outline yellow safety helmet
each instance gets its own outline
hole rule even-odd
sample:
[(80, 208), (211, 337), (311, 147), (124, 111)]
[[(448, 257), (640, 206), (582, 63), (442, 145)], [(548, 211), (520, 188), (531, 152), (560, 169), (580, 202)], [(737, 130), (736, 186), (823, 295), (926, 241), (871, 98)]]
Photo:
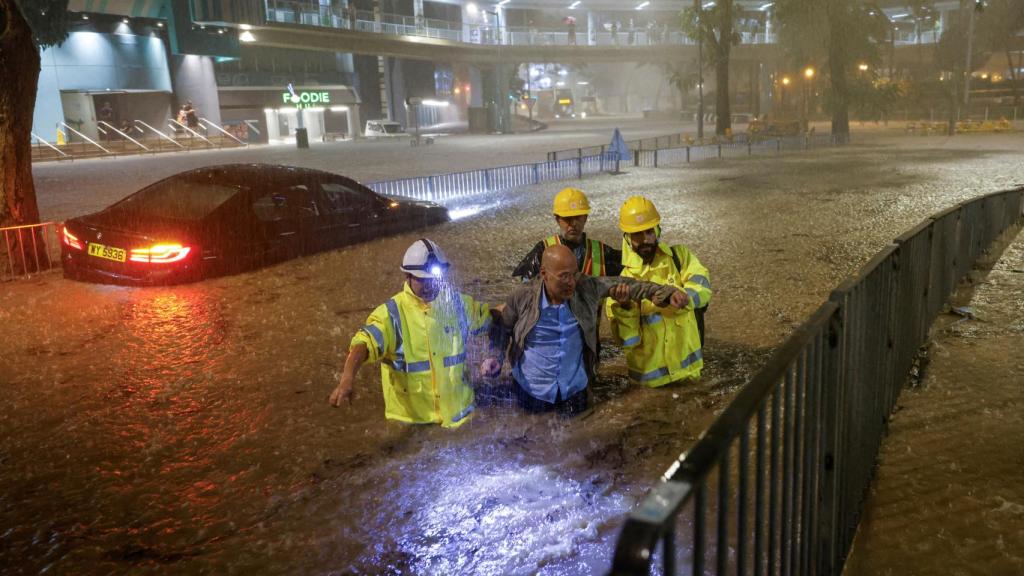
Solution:
[(570, 187), (562, 189), (555, 197), (553, 204), (553, 214), (564, 218), (590, 214), (590, 208), (588, 199), (582, 190), (575, 188)]
[(660, 215), (653, 203), (647, 198), (640, 196), (634, 196), (627, 199), (620, 208), (620, 229), (626, 233), (631, 233), (638, 232), (656, 227), (660, 224)]

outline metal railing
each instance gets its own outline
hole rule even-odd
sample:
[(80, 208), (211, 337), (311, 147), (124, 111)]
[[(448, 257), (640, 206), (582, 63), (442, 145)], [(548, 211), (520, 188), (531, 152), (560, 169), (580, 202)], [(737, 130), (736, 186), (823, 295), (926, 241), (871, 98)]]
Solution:
[(877, 454), (891, 411), (929, 328), (957, 284), (992, 243), (1024, 218), (1024, 187), (970, 200), (930, 217), (883, 249), (852, 279), (840, 285), (829, 298), (774, 354), (689, 450), (670, 466), (660, 481), (628, 517), (617, 542), (612, 574), (648, 574), (658, 553), (665, 574), (675, 574), (679, 549), (695, 574), (809, 574), (827, 576), (841, 573), (859, 521)]
[(60, 224), (53, 222), (0, 228), (0, 249), (4, 258), (0, 258), (0, 281), (16, 277), (27, 276), (60, 267), (60, 239), (57, 231)]
[[(377, 18), (372, 11), (358, 10), (352, 15), (341, 4), (326, 6), (316, 0), (266, 0), (266, 20), (273, 22), (352, 30), (390, 35), (423, 36), (470, 44), (556, 46), (579, 45), (607, 46), (694, 45), (695, 41), (678, 30), (657, 29), (644, 26), (618, 28), (616, 32), (602, 28), (596, 28), (588, 32), (585, 26), (578, 25), (574, 33), (566, 26), (554, 27), (498, 26), (493, 23), (472, 23), (425, 18), (393, 13), (381, 13)], [(738, 32), (742, 44), (768, 44), (776, 42), (776, 35), (763, 32)]]
[(379, 193), (395, 196), (404, 196), (420, 200), (439, 201), (485, 193), (502, 191), (524, 186), (530, 186), (547, 182), (581, 178), (605, 172), (617, 172), (620, 166), (628, 165), (631, 161), (617, 161), (611, 153), (601, 154), (563, 160), (511, 165), (453, 173), (366, 183), (366, 186)]
[[(844, 142), (840, 138), (825, 134), (738, 142), (646, 150), (634, 149), (630, 159), (621, 160), (605, 146), (573, 149), (579, 155), (554, 160), (549, 152), (547, 161), (490, 168), (461, 172), (365, 183), (370, 188), (379, 193), (395, 196), (404, 196), (420, 200), (441, 201), (557, 181), (577, 179), (606, 172), (618, 173), (622, 167), (656, 167), (695, 162), (706, 159), (752, 155), (756, 153), (778, 153), (784, 150), (802, 150), (833, 145)], [(676, 135), (661, 137), (663, 142), (672, 142)]]
[(730, 158), (760, 154), (778, 154), (785, 150), (804, 150), (832, 146), (843, 143), (843, 139), (829, 134), (815, 134), (778, 138), (747, 140), (701, 145), (681, 146), (677, 147), (633, 150), (633, 165), (640, 167), (657, 167), (696, 162), (712, 159)]
[(76, 137), (71, 141), (56, 145), (32, 134), (35, 141), (32, 146), (33, 161), (76, 159), (187, 150), (232, 147), (247, 147), (248, 143), (244, 142), (220, 126), (205, 118), (201, 118), (199, 127), (195, 130), (170, 118), (168, 122), (170, 133), (162, 131), (140, 120), (136, 120), (125, 130), (103, 121), (97, 122), (96, 129), (101, 135), (102, 144), (65, 124), (66, 132)]

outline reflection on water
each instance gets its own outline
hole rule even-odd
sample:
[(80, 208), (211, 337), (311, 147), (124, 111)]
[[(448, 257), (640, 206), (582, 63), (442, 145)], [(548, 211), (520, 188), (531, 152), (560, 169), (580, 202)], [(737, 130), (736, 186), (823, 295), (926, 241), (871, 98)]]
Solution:
[[(382, 239), (242, 275), (173, 288), (133, 289), (92, 286), (51, 277), (0, 286), (0, 378), (5, 404), (0, 413), (0, 571), (68, 573), (378, 573), (586, 574), (606, 571), (618, 522), (643, 491), (702, 430), (738, 386), (841, 279), (896, 235), (937, 209), (1020, 177), (1020, 167), (1003, 156), (945, 155), (942, 165), (913, 165), (913, 178), (895, 174), (901, 152), (852, 149), (819, 153), (828, 160), (808, 170), (803, 156), (633, 173), (630, 180), (595, 178), (584, 182), (594, 210), (586, 231), (593, 237), (617, 244), (617, 208), (626, 197), (642, 191), (661, 208), (668, 241), (688, 243), (712, 271), (717, 286), (709, 320), (705, 378), (699, 385), (653, 390), (627, 386), (620, 349), (606, 345), (592, 414), (575, 419), (521, 414), (494, 383), (482, 389), (474, 419), (456, 431), (386, 423), (378, 369), (366, 366), (359, 376), (353, 407), (333, 410), (325, 402), (337, 379), (350, 337), (375, 307), (401, 289), (400, 258), (410, 243), (424, 233), (442, 245), (468, 292), (496, 304), (515, 286), (509, 271), (538, 240), (554, 232), (549, 205), (560, 183), (501, 197), (500, 207), (421, 233)], [(832, 174), (847, 187), (821, 192), (822, 173)], [(1020, 499), (1008, 498), (994, 507), (1015, 514)], [(483, 351), (470, 350), (468, 368), (474, 371)], [(747, 179), (715, 180), (724, 173)]]
[[(355, 565), (386, 567), (399, 571), (407, 568), (418, 574), (533, 574), (546, 565), (554, 569), (558, 562), (584, 554), (595, 564), (609, 561), (611, 555), (595, 550), (600, 530), (629, 510), (631, 501), (613, 487), (610, 473), (574, 470), (564, 464), (560, 466), (522, 462), (522, 454), (468, 447), (448, 447), (421, 459), (410, 471), (404, 467), (390, 499), (382, 504), (376, 521), (381, 523), (373, 533), (386, 534), (387, 544), (374, 550), (369, 557), (359, 558)], [(579, 460), (578, 454), (564, 454), (567, 460)]]
[(171, 392), (184, 381), (189, 381), (209, 370), (224, 352), (220, 347), (226, 337), (227, 323), (219, 306), (204, 292), (194, 289), (185, 289), (180, 291), (135, 291), (129, 300), (121, 303), (119, 324), (125, 328), (117, 355), (124, 361), (122, 393), (126, 395), (142, 394), (145, 400), (154, 400), (160, 393)]

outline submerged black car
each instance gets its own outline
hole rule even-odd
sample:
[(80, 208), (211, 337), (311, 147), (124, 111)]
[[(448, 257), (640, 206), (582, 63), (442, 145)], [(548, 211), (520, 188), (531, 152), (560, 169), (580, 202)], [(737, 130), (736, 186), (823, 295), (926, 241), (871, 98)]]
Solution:
[(183, 282), (242, 271), (303, 255), (447, 221), (448, 210), (436, 204), (382, 196), (348, 178), (318, 170), (274, 165), (240, 164), (205, 167), (175, 175), (142, 189), (99, 212), (66, 220), (62, 230), (62, 258), (65, 277), (109, 283), (143, 285)]

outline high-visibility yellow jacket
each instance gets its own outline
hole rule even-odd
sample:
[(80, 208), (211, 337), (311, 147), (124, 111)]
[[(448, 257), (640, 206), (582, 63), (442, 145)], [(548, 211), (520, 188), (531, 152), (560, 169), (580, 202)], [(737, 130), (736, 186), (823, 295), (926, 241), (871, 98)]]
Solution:
[[(580, 268), (581, 274), (597, 277), (606, 275), (606, 267), (604, 257), (604, 244), (597, 240), (586, 240), (586, 249), (584, 258)], [(563, 244), (560, 236), (556, 235), (548, 236), (544, 241), (546, 247)]]
[(414, 294), (406, 281), (404, 289), (372, 312), (366, 323), (353, 337), (350, 346), (365, 344), (369, 352), (368, 361), (381, 363), (382, 381), (386, 418), (411, 423), (435, 423), (447, 427), (457, 427), (466, 421), (473, 409), (474, 394), (465, 371), (467, 338), (487, 331), (490, 325), (489, 307), (468, 296), (443, 290), (433, 302), (427, 303)]
[[(632, 249), (627, 239), (623, 241), (623, 271), (621, 276), (679, 287), (690, 297), (686, 308), (658, 307), (646, 299), (626, 310), (611, 299), (605, 304), (614, 337), (625, 347), (630, 381), (654, 387), (685, 379), (697, 379), (703, 366), (701, 343), (693, 310), (706, 305), (712, 296), (708, 271), (686, 247), (678, 245), (672, 247), (660, 242), (654, 259), (649, 266)], [(672, 254), (674, 250), (679, 262), (678, 268)]]

